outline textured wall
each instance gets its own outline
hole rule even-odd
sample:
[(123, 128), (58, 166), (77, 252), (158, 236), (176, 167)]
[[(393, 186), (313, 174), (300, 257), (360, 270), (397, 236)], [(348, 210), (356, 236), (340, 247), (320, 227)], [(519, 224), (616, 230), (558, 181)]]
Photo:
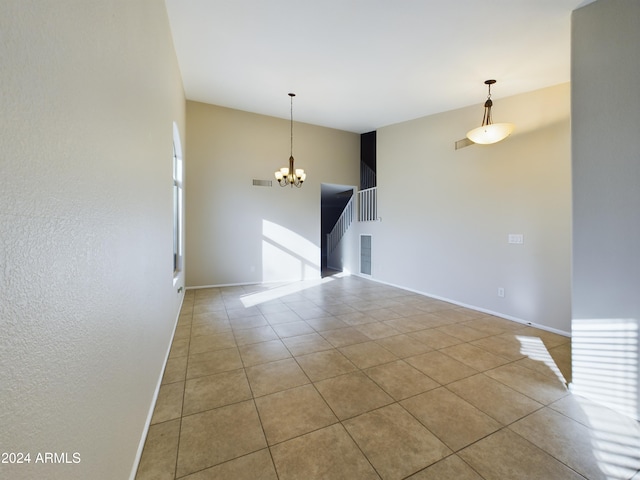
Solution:
[[(300, 123), (294, 124), (294, 148), (295, 166), (307, 171), (307, 179), (301, 188), (279, 187), (273, 176), (275, 170), (288, 165), (290, 146), (290, 123), (286, 120), (190, 101), (187, 105), (187, 145), (188, 153), (186, 189), (186, 211), (187, 285), (192, 286), (268, 282), (320, 277), (320, 207), (322, 183), (357, 185), (359, 180), (360, 136), (353, 133)], [(273, 187), (252, 187), (252, 179), (274, 180)], [(282, 96), (284, 116), (289, 114), (289, 99), (284, 91)], [(297, 108), (304, 109), (304, 96), (298, 96), (294, 101), (294, 115)]]
[[(0, 216), (0, 450), (32, 453), (29, 465), (0, 465), (0, 478), (121, 479), (130, 477), (182, 298), (173, 285), (172, 256), (172, 122), (176, 120), (184, 133), (184, 98), (164, 5), (161, 0), (130, 2), (122, 0), (63, 0), (51, 1), (3, 0), (0, 18), (1, 97)], [(36, 454), (47, 452), (79, 454), (79, 464), (36, 464)]]
[[(372, 234), (372, 275), (374, 279), (450, 300), (565, 333), (570, 331), (571, 188), (570, 167), (569, 84), (564, 84), (516, 96), (500, 99), (498, 87), (494, 92), (494, 119), (516, 123), (516, 129), (511, 137), (496, 145), (474, 145), (455, 151), (454, 141), (464, 138), (465, 132), (481, 122), (482, 104), (389, 126), (377, 131), (378, 213), (382, 222), (357, 224), (351, 234), (356, 247), (358, 233)], [(346, 249), (343, 254), (350, 270), (358, 272), (357, 251)], [(508, 234), (524, 234), (524, 245), (507, 244)], [(498, 286), (506, 290), (503, 298), (497, 296)]]

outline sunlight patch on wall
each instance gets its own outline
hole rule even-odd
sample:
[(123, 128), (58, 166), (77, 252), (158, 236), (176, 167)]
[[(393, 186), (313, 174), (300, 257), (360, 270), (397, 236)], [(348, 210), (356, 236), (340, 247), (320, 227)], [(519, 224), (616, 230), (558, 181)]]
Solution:
[(320, 258), (320, 247), (302, 236), (282, 226), (263, 219), (262, 234), (262, 262), (263, 282), (272, 282), (317, 279), (321, 277)]
[(572, 391), (610, 407), (615, 410), (636, 419), (640, 418), (640, 409), (638, 396), (639, 356), (639, 336), (638, 319), (574, 319), (572, 323)]

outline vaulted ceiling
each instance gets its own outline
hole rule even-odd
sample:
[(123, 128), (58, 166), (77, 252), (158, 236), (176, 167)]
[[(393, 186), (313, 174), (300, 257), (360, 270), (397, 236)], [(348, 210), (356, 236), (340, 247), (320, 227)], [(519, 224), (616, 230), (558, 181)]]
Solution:
[(294, 91), (294, 120), (360, 133), (371, 131), (386, 125), (484, 102), (486, 95), (485, 79), (494, 78), (499, 82), (491, 89), (495, 99), (570, 81), (570, 22), (572, 10), (593, 0), (213, 0), (165, 0), (187, 99), (288, 119), (290, 107), (288, 93)]

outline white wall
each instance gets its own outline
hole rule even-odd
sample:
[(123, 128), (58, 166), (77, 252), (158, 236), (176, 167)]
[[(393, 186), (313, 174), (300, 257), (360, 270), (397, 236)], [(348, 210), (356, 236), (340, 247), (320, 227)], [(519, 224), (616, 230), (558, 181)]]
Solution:
[(640, 412), (640, 184), (640, 58), (637, 51), (640, 41), (640, 3), (635, 1), (609, 0), (594, 3), (575, 11), (572, 18), (572, 108), (574, 237), (573, 248), (573, 385), (575, 391), (610, 405), (638, 419)]
[[(322, 183), (358, 184), (360, 136), (353, 133), (294, 122), (294, 152), (296, 168), (304, 168), (308, 178), (301, 188), (279, 187), (273, 176), (275, 170), (288, 165), (290, 146), (290, 121), (196, 102), (188, 101), (187, 106), (187, 151), (186, 211), (187, 285), (198, 286), (271, 282), (320, 277), (320, 204)], [(273, 180), (273, 187), (252, 186), (252, 179)], [(294, 99), (294, 111), (305, 108), (303, 95)], [(283, 115), (289, 115), (289, 97), (283, 92)]]
[[(173, 282), (172, 249), (172, 122), (177, 121), (184, 136), (184, 97), (164, 4), (161, 0), (130, 2), (122, 0), (62, 0), (52, 1), (3, 0), (0, 18), (2, 73), (1, 86), (0, 231), (0, 443), (3, 452), (31, 452), (31, 464), (0, 466), (1, 479), (125, 479), (131, 475), (182, 298)], [(79, 454), (80, 464), (36, 464), (38, 453)]]
[[(372, 234), (372, 277), (377, 280), (431, 295), (567, 334), (570, 330), (570, 269), (571, 213), (569, 102), (569, 85), (565, 84), (508, 98), (499, 98), (499, 82), (493, 93), (495, 122), (508, 121), (516, 124), (516, 132), (503, 142), (488, 146), (474, 145), (455, 151), (454, 142), (465, 137), (466, 131), (482, 123), (482, 104), (389, 126), (377, 131), (378, 214), (383, 221), (357, 224), (351, 233), (356, 247), (359, 233)], [(358, 271), (357, 250), (344, 254), (350, 271)], [(508, 234), (524, 234), (524, 245), (507, 244)], [(506, 289), (504, 298), (497, 297), (498, 286)]]

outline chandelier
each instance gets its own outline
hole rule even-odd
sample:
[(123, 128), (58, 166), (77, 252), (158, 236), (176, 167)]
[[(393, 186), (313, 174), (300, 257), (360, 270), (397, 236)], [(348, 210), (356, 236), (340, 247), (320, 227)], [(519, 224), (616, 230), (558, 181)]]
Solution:
[(303, 169), (294, 169), (293, 144), (293, 109), (292, 105), (294, 93), (287, 94), (291, 97), (291, 106), (290, 129), (290, 136), (291, 144), (289, 162), (289, 167), (282, 167), (273, 174), (281, 187), (289, 185), (300, 188), (306, 178), (306, 174)]
[(493, 105), (491, 98), (491, 85), (495, 84), (497, 80), (487, 80), (484, 82), (488, 87), (488, 96), (484, 106), (484, 114), (481, 126), (472, 130), (467, 133), (467, 138), (475, 143), (482, 144), (491, 144), (496, 143), (504, 139), (511, 134), (515, 127), (512, 123), (493, 123), (491, 113), (491, 109)]

